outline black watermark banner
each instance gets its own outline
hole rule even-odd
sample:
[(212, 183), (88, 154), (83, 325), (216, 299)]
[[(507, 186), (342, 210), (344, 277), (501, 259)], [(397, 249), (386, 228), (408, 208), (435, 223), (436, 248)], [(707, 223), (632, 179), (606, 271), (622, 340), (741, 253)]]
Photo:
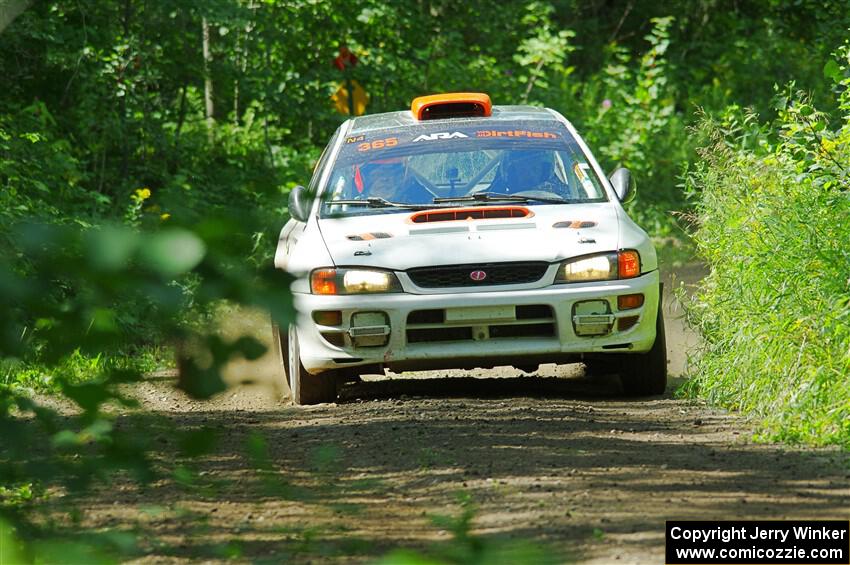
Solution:
[(666, 521), (666, 565), (734, 564), (739, 565), (759, 564), (850, 565), (850, 522), (846, 521)]

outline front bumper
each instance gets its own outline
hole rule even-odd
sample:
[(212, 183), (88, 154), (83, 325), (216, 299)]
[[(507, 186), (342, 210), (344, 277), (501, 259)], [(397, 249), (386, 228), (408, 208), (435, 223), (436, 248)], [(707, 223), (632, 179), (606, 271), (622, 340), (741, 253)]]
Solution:
[[(525, 365), (536, 363), (578, 361), (583, 354), (597, 354), (648, 351), (654, 343), (659, 297), (659, 273), (655, 270), (633, 279), (576, 284), (564, 284), (529, 290), (414, 295), (406, 293), (336, 296), (294, 293), (301, 360), (308, 373), (317, 374), (328, 370), (378, 364), (395, 370), (456, 367), (487, 367), (504, 364)], [(608, 304), (610, 329), (605, 335), (577, 335), (576, 316), (589, 301), (598, 306), (603, 301)], [(359, 327), (352, 330), (353, 314), (382, 312), (385, 322), (365, 332), (375, 334), (370, 338), (358, 338)], [(645, 295), (641, 307), (620, 311), (617, 307), (617, 296), (637, 293)], [(341, 311), (341, 323), (329, 326), (316, 324), (313, 313), (317, 311)], [(620, 318), (628, 318), (632, 325), (626, 329)], [(505, 317), (505, 312), (514, 311), (515, 318)], [(373, 345), (357, 346), (357, 340)], [(580, 324), (592, 318), (579, 318)], [(377, 328), (388, 325), (384, 332)], [(386, 338), (376, 337), (386, 332)]]

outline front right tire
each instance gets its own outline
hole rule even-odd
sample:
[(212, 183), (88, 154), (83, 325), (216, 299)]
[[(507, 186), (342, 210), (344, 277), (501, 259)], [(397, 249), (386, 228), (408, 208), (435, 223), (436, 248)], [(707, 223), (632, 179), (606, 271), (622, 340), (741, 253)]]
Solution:
[(667, 382), (667, 360), (666, 341), (663, 315), (660, 297), (656, 323), (656, 339), (649, 352), (637, 354), (625, 355), (621, 358), (619, 374), (625, 395), (636, 397), (659, 395), (665, 393)]
[(335, 372), (329, 371), (316, 375), (309, 374), (302, 364), (300, 358), (300, 351), (298, 334), (294, 325), (289, 325), (285, 335), (275, 323), (273, 327), (273, 345), (278, 352), (279, 378), (279, 384), (285, 384), (289, 390), (293, 403), (297, 405), (310, 405), (335, 401), (337, 397), (337, 389), (338, 379)]

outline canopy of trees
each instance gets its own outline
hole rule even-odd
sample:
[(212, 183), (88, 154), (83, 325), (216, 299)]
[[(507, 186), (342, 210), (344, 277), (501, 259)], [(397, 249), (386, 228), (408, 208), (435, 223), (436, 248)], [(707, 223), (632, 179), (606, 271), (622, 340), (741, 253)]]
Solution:
[[(218, 0), (196, 4), (168, 0), (52, 1), (36, 2), (0, 35), (0, 70), (5, 87), (0, 95), (0, 178), (3, 213), (68, 215), (81, 218), (122, 216), (135, 190), (148, 187), (152, 195), (143, 208), (169, 213), (178, 208), (257, 203), (260, 194), (275, 195), (295, 181), (305, 183), (311, 159), (343, 118), (329, 101), (347, 73), (364, 86), (369, 96), (368, 113), (406, 108), (413, 97), (429, 92), (472, 90), (489, 92), (496, 103), (528, 102), (556, 107), (582, 128), (610, 165), (629, 164), (649, 189), (650, 201), (676, 202), (676, 175), (688, 157), (686, 125), (697, 108), (720, 109), (731, 103), (769, 113), (775, 86), (794, 80), (829, 109), (831, 97), (821, 68), (850, 28), (850, 12), (844, 2), (774, 0), (754, 4), (723, 0), (686, 0), (663, 3), (592, 1), (451, 2), (447, 1), (345, 2)], [(356, 54), (360, 64), (343, 73), (331, 63), (344, 45)], [(261, 202), (279, 206), (280, 197)]]

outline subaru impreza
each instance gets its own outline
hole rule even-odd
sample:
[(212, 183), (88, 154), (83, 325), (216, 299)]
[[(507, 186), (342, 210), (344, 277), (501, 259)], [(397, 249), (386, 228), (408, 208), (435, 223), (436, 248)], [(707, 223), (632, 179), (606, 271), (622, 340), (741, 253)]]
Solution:
[(625, 394), (637, 396), (664, 393), (667, 375), (660, 283), (656, 254), (648, 235), (624, 212), (623, 204), (635, 195), (629, 171), (619, 167), (608, 178), (575, 128), (557, 111), (537, 107), (492, 105), (487, 94), (453, 93), (415, 98), (409, 110), (354, 117), (339, 126), (319, 159), (308, 187), (296, 186), (289, 195), (289, 220), (281, 230), (274, 265), (296, 277), (291, 289), (297, 314), (288, 327), (274, 327), (274, 347), (279, 351), (280, 373), (297, 405), (334, 401), (340, 383), (387, 368), (394, 371), (511, 366), (533, 373), (541, 363), (585, 363), (589, 369), (603, 367), (619, 374)]

